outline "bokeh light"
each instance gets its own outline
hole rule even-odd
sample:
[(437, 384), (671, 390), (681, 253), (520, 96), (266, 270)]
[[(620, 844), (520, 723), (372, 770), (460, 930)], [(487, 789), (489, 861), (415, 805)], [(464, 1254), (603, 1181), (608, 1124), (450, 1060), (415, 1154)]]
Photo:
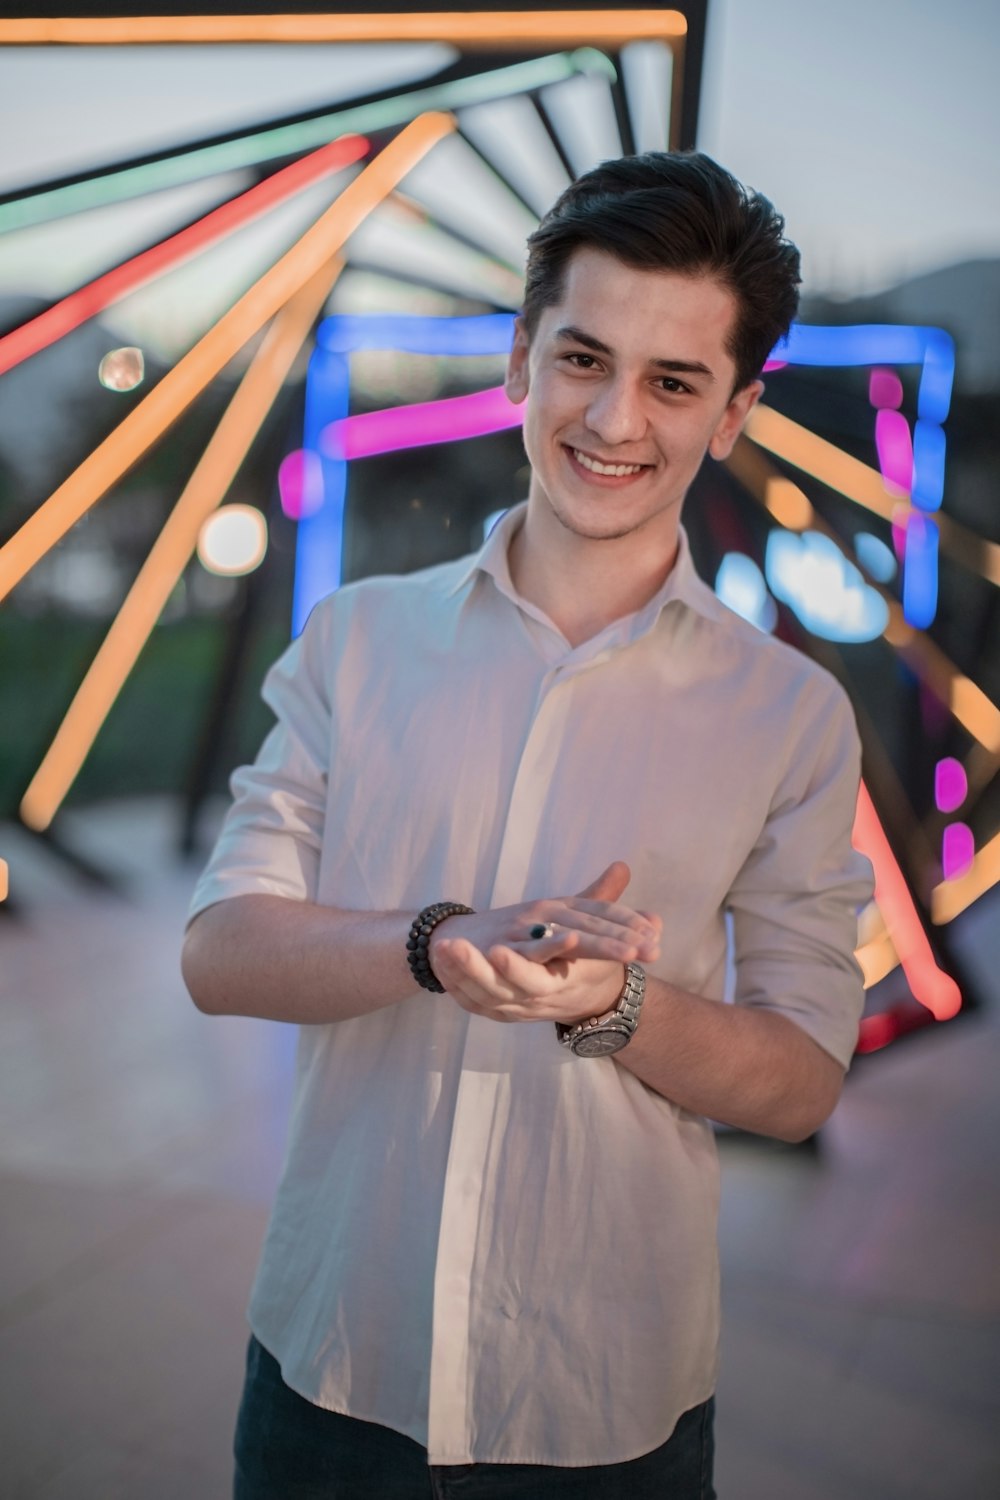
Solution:
[(120, 392), (129, 392), (138, 387), (144, 379), (144, 359), (142, 349), (132, 346), (127, 346), (110, 351), (101, 360), (98, 372), (100, 383), (108, 389)]
[(937, 808), (942, 812), (949, 813), (958, 809), (965, 800), (968, 793), (968, 781), (966, 771), (960, 762), (953, 757), (946, 757), (939, 761), (935, 769), (935, 800)]
[(766, 578), (773, 594), (791, 607), (802, 623), (813, 634), (832, 641), (855, 642), (876, 639), (888, 624), (888, 608), (882, 596), (866, 584), (860, 572), (843, 554), (835, 542), (820, 532), (808, 531), (799, 536), (776, 528), (768, 538), (765, 559)]
[(197, 554), (203, 566), (210, 572), (224, 576), (237, 576), (251, 572), (261, 564), (267, 549), (267, 524), (264, 516), (257, 508), (243, 504), (229, 504), (219, 508), (201, 527), (197, 547)]
[(898, 571), (897, 560), (891, 548), (877, 536), (867, 531), (858, 531), (853, 538), (855, 553), (862, 566), (872, 578), (881, 583), (889, 583), (896, 575)]
[(899, 376), (892, 370), (882, 367), (872, 367), (869, 379), (869, 398), (872, 405), (879, 409), (897, 409), (901, 406), (903, 398), (903, 388)]
[(715, 593), (725, 605), (764, 632), (772, 632), (777, 622), (777, 611), (774, 601), (768, 592), (765, 580), (755, 562), (744, 553), (730, 552), (723, 557), (715, 581)]
[(321, 459), (317, 453), (308, 449), (298, 449), (286, 455), (278, 469), (278, 486), (282, 510), (290, 519), (297, 520), (316, 513), (322, 505), (324, 491)]
[(945, 880), (956, 880), (967, 874), (972, 867), (975, 854), (974, 838), (971, 829), (964, 823), (956, 822), (948, 825), (944, 831), (942, 841), (942, 866)]

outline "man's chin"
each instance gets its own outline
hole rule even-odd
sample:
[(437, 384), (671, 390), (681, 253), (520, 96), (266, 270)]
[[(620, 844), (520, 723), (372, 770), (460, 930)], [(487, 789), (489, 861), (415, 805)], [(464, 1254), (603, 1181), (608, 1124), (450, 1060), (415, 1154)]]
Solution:
[(552, 513), (563, 528), (580, 539), (597, 542), (617, 540), (629, 536), (640, 527), (633, 525), (622, 525), (620, 518), (611, 518), (603, 519), (598, 517), (585, 519), (573, 514), (567, 514), (553, 506)]

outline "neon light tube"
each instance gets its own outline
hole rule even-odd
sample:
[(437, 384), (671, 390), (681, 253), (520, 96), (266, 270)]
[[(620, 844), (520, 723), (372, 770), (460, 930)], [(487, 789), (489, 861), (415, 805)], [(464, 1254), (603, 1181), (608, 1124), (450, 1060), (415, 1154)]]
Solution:
[(394, 351), (449, 356), (504, 354), (510, 353), (514, 331), (515, 317), (511, 314), (496, 314), (466, 317), (438, 317), (395, 314), (374, 315), (339, 315), (325, 319), (317, 330), (317, 347), (333, 353), (350, 353), (365, 349), (390, 349)]
[(940, 1021), (953, 1017), (961, 1009), (961, 994), (955, 982), (937, 965), (905, 880), (894, 856), (866, 787), (862, 781), (859, 791), (853, 838), (854, 847), (870, 859), (875, 872), (875, 898), (914, 997)]
[(877, 411), (875, 437), (880, 469), (887, 488), (892, 485), (904, 496), (908, 496), (912, 487), (914, 462), (911, 435), (908, 421), (900, 412), (886, 408)]
[(322, 482), (322, 496), (318, 508), (304, 515), (297, 529), (292, 615), (292, 635), (300, 634), (315, 602), (340, 586), (342, 576), (343, 536), (347, 480), (347, 462), (331, 459), (320, 452), (320, 433), (329, 422), (347, 416), (349, 408), (350, 376), (349, 361), (346, 354), (331, 354), (316, 348), (311, 358), (307, 377), (304, 430), (304, 450), (314, 454), (319, 463)]
[(161, 530), (65, 714), (54, 739), (24, 794), (20, 810), (23, 821), (37, 831), (48, 827), (77, 776), (107, 716), (195, 549), (201, 524), (221, 502), (323, 306), (343, 263), (336, 261), (323, 267), (279, 313), (256, 353), (208, 445)]
[(286, 254), (279, 259), (163, 378), (0, 550), (0, 600), (10, 591), (25, 574), (152, 445), (236, 353), (291, 296), (330, 259), (362, 221), (395, 187), (415, 163), (455, 126), (451, 117), (435, 114), (420, 117), (393, 139)]
[[(940, 426), (918, 418), (913, 435), (913, 476), (912, 499), (914, 504), (927, 511), (935, 511), (941, 506), (943, 496), (945, 448), (945, 436)], [(880, 418), (888, 415), (880, 412)]]
[(681, 38), (687, 33), (687, 20), (678, 10), (601, 10), (418, 13), (356, 14), (202, 15), (77, 18), (59, 17), (0, 21), (0, 44), (51, 44), (102, 45), (184, 43), (278, 42), (282, 43), (419, 41), (448, 40), (462, 44), (494, 46), (575, 41), (617, 47), (631, 40)]
[(937, 590), (938, 531), (934, 520), (915, 510), (907, 518), (903, 574), (903, 613), (908, 623), (917, 629), (926, 629), (932, 622), (936, 614)]
[(535, 59), (449, 83), (406, 93), (293, 124), (274, 127), (179, 153), (155, 162), (103, 170), (86, 181), (21, 194), (0, 205), (0, 233), (213, 175), (300, 153), (328, 143), (333, 135), (352, 133), (369, 134), (406, 125), (422, 112), (454, 109), (537, 88), (581, 72), (602, 71), (614, 75), (613, 65), (601, 54), (583, 48), (580, 52)]
[(351, 460), (397, 450), (477, 437), (520, 425), (522, 421), (522, 407), (509, 401), (502, 386), (482, 392), (350, 417), (331, 423), (323, 430), (320, 440), (321, 451), (335, 459)]
[(924, 364), (927, 329), (918, 325), (884, 324), (833, 326), (794, 323), (786, 338), (776, 344), (771, 356), (791, 363), (842, 367), (855, 365), (890, 364)]
[(370, 144), (364, 137), (352, 136), (337, 140), (282, 169), (263, 182), (223, 204), (183, 230), (121, 264), (66, 297), (42, 313), (0, 338), (0, 375), (59, 339), (125, 296), (218, 241), (223, 236), (248, 223), (327, 174), (354, 163), (366, 154)]

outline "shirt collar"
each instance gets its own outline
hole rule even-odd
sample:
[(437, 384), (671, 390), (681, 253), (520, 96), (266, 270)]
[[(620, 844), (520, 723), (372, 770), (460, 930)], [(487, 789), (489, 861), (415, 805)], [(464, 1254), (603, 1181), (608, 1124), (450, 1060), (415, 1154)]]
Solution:
[[(674, 565), (656, 594), (631, 618), (637, 635), (652, 627), (665, 605), (675, 599), (703, 615), (713, 614), (716, 597), (695, 571), (686, 530), (682, 525), (678, 528), (679, 546)], [(494, 527), (478, 552), (469, 556), (448, 591), (449, 596), (454, 595), (480, 573), (491, 576), (500, 591), (521, 607), (530, 607), (518, 594), (510, 575), (508, 557), (510, 543), (525, 514), (527, 501), (508, 510)]]

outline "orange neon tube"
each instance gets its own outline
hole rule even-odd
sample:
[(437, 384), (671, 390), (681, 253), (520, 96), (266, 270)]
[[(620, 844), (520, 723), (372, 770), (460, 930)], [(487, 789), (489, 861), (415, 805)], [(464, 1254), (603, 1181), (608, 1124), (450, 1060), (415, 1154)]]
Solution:
[(205, 450), (160, 533), (78, 689), (51, 745), (23, 796), (20, 810), (23, 821), (37, 831), (48, 827), (72, 785), (124, 683), (135, 664), (170, 595), (196, 548), (200, 527), (223, 498), (323, 306), (343, 262), (323, 267), (278, 314), (252, 361)]
[[(744, 431), (753, 442), (890, 522), (904, 503), (889, 494), (878, 471), (770, 407), (759, 403), (750, 413)], [(1000, 585), (1000, 545), (978, 536), (947, 516), (937, 515), (941, 545), (951, 556), (995, 585)]]
[(309, 230), (220, 319), (0, 549), (0, 599), (6, 596), (35, 564), (87, 512), (158, 439), (239, 350), (340, 248), (346, 239), (430, 149), (456, 127), (452, 116), (435, 112), (422, 115), (405, 127), (338, 197)]
[(55, 17), (0, 21), (0, 43), (103, 45), (134, 44), (266, 42), (292, 43), (331, 42), (438, 41), (501, 47), (524, 44), (572, 43), (614, 46), (641, 39), (683, 38), (688, 22), (679, 11), (650, 9), (628, 10), (609, 8), (601, 10), (525, 11), (415, 12), (380, 14), (215, 15), (94, 17), (90, 18)]
[(0, 375), (61, 338), (141, 286), (160, 276), (325, 176), (350, 165), (366, 154), (370, 144), (363, 136), (349, 135), (327, 144), (272, 174), (269, 178), (217, 207), (193, 224), (106, 272), (0, 338)]
[(871, 860), (875, 875), (875, 899), (914, 997), (941, 1022), (957, 1014), (961, 1007), (961, 994), (955, 982), (938, 967), (905, 880), (894, 856), (865, 784), (862, 781), (859, 791), (853, 838), (854, 847)]

